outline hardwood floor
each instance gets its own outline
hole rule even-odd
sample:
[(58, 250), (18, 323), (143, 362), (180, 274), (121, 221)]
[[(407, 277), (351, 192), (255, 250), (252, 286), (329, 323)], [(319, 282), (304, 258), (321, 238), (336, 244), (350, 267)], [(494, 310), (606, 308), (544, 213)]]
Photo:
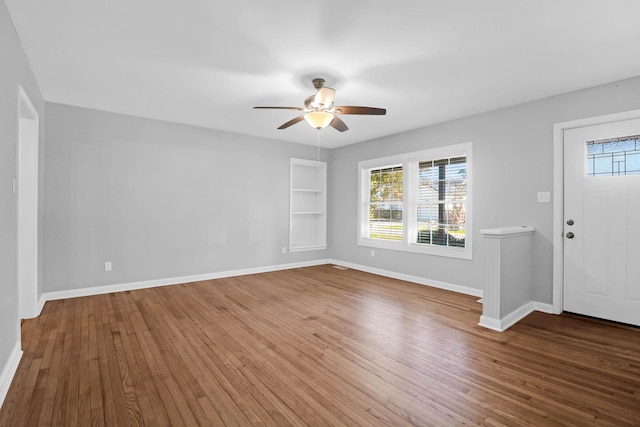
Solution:
[(0, 413), (0, 426), (239, 425), (367, 425), (563, 425), (640, 425), (640, 329), (576, 316), (533, 314), (503, 334), (476, 326), (482, 310), (476, 298), (350, 270), (341, 271), (329, 265), (119, 293), (48, 302), (39, 318), (23, 322), (24, 356)]

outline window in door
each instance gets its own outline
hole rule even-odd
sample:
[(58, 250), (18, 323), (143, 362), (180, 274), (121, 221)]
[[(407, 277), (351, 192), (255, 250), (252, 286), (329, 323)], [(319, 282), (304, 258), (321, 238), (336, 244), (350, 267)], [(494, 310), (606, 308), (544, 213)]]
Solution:
[(590, 141), (586, 142), (587, 162), (587, 176), (595, 177), (625, 175), (640, 174), (640, 135), (622, 137)]

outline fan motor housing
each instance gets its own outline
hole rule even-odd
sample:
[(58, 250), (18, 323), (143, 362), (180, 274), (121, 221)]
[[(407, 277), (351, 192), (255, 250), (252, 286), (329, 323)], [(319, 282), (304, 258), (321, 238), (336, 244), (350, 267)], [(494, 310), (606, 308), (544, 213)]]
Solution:
[(321, 78), (316, 78), (312, 80), (313, 85), (315, 89), (319, 89), (324, 86), (325, 82), (325, 79)]

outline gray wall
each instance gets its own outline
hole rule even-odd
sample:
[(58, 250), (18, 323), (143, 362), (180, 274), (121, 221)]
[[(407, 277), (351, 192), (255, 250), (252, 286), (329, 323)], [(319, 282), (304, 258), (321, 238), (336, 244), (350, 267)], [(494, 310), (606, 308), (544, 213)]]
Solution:
[(19, 341), (19, 324), (17, 318), (18, 295), (17, 290), (16, 255), (16, 198), (12, 192), (12, 180), (16, 175), (17, 111), (17, 85), (21, 84), (40, 115), (40, 150), (43, 151), (44, 103), (41, 94), (19, 41), (4, 2), (0, 3), (0, 206), (0, 373), (4, 370), (13, 348)]
[[(327, 258), (327, 251), (282, 254), (282, 247), (288, 246), (289, 157), (316, 159), (316, 147), (270, 140), (56, 104), (47, 103), (47, 150), (45, 156), (45, 291), (49, 292), (260, 267)], [(104, 261), (113, 262), (113, 271), (104, 271)], [(326, 160), (326, 151), (322, 149), (321, 160)]]
[[(533, 300), (545, 303), (552, 303), (552, 203), (537, 203), (537, 191), (553, 191), (553, 123), (636, 109), (640, 109), (640, 77), (528, 103), (396, 135), (332, 150), (329, 165), (329, 238), (334, 258), (358, 264), (479, 289), (483, 288), (485, 261), (480, 229), (517, 225), (535, 225), (534, 245)], [(370, 248), (358, 246), (356, 232), (358, 190), (357, 161), (464, 142), (472, 141), (474, 153), (473, 261), (376, 249), (376, 257), (370, 257)]]
[[(329, 159), (329, 250), (282, 255), (281, 249), (288, 241), (288, 157), (315, 158), (315, 147), (269, 140), (55, 104), (47, 104), (47, 148), (45, 160), (45, 291), (58, 291), (330, 258), (477, 289), (483, 289), (485, 262), (480, 229), (523, 224), (535, 226), (534, 247), (533, 300), (551, 304), (552, 286), (552, 203), (537, 203), (537, 191), (553, 191), (553, 123), (640, 108), (640, 78), (634, 78), (333, 150), (321, 154)], [(357, 195), (357, 161), (469, 141), (474, 142), (474, 255), (472, 261), (377, 249), (375, 258), (370, 257), (370, 249), (356, 245)], [(104, 261), (113, 261), (113, 272), (104, 272)]]

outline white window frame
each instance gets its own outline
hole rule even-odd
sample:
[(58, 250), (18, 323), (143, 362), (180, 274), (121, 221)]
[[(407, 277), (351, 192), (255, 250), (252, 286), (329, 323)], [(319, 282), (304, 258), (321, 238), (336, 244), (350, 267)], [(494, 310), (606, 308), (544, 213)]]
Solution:
[[(358, 186), (359, 192), (358, 215), (358, 245), (369, 247), (402, 251), (471, 260), (473, 251), (473, 228), (472, 223), (473, 193), (472, 188), (473, 167), (472, 142), (458, 144), (380, 158), (367, 160), (358, 162)], [(417, 178), (419, 162), (453, 157), (466, 156), (467, 178), (467, 191), (465, 203), (465, 248), (413, 243), (416, 239), (417, 227)], [(402, 216), (403, 234), (402, 241), (397, 241), (368, 238), (370, 182), (369, 176), (370, 170), (388, 167), (401, 164), (403, 171), (403, 212)]]

